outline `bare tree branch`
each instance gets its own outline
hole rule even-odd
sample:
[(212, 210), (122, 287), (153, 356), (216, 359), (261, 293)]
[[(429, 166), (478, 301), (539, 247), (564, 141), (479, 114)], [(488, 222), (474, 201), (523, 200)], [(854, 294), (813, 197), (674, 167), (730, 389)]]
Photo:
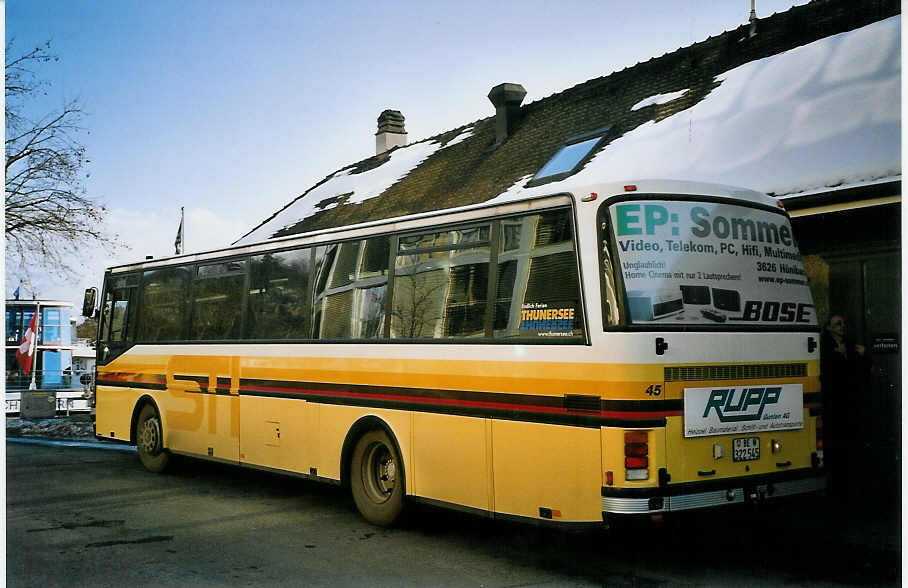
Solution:
[(31, 281), (31, 272), (42, 270), (64, 277), (73, 277), (74, 271), (66, 264), (70, 257), (89, 245), (113, 246), (117, 243), (103, 232), (102, 226), (106, 216), (105, 208), (87, 195), (84, 182), (85, 149), (76, 137), (81, 130), (83, 112), (78, 100), (69, 101), (60, 109), (33, 120), (28, 116), (29, 104), (50, 84), (36, 73), (38, 66), (59, 60), (50, 50), (50, 42), (20, 54), (14, 54), (14, 39), (6, 44), (5, 79), (5, 108), (6, 122), (5, 156), (5, 224), (7, 272), (27, 282)]

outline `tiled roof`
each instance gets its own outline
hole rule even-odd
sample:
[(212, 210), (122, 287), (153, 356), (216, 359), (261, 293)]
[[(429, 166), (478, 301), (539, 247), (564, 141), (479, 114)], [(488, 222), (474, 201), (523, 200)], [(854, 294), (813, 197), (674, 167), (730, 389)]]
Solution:
[[(609, 128), (602, 150), (607, 151), (611, 143), (647, 123), (658, 122), (702, 103), (723, 82), (716, 78), (735, 68), (900, 14), (900, 3), (894, 0), (818, 0), (757, 21), (757, 35), (750, 37), (747, 25), (600, 78), (596, 78), (521, 107), (519, 125), (503, 144), (495, 146), (495, 117), (489, 117), (439, 135), (350, 165), (328, 176), (238, 241), (246, 244), (281, 236), (485, 202), (512, 188), (519, 181), (537, 172), (567, 139), (598, 129)], [(895, 66), (895, 76), (901, 76), (896, 44)], [(747, 186), (767, 190), (766, 186)]]

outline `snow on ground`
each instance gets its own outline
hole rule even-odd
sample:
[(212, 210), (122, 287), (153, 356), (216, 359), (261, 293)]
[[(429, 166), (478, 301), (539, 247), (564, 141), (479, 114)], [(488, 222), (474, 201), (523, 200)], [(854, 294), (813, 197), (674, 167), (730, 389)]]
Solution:
[(660, 121), (646, 123), (605, 146), (570, 182), (617, 181), (633, 178), (667, 178), (730, 184), (785, 195), (831, 186), (860, 183), (901, 174), (900, 127), (900, 15), (850, 32), (840, 34), (770, 57), (750, 62), (716, 77), (722, 84), (696, 105)]
[(355, 168), (351, 166), (337, 172), (327, 180), (296, 200), (270, 220), (238, 241), (238, 245), (258, 242), (270, 238), (282, 229), (289, 227), (321, 210), (329, 209), (338, 206), (338, 201), (318, 209), (317, 205), (328, 199), (351, 194), (343, 203), (350, 204), (360, 203), (378, 196), (409, 173), (438, 150), (457, 144), (471, 135), (474, 129), (468, 128), (444, 145), (437, 141), (424, 141), (393, 150), (388, 155), (389, 159), (374, 169), (360, 173), (353, 173)]
[(87, 414), (71, 417), (61, 417), (35, 420), (6, 417), (6, 437), (38, 437), (71, 439), (94, 438), (95, 430), (94, 423)]
[(640, 101), (631, 107), (630, 111), (635, 111), (647, 106), (663, 104), (674, 100), (681, 97), (689, 91), (689, 89), (685, 89), (676, 92), (664, 94), (660, 94), (648, 97)]

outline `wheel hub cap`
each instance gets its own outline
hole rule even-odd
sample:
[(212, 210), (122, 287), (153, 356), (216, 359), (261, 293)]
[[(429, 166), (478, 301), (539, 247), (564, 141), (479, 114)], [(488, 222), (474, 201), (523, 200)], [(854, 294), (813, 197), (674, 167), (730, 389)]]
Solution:
[(139, 448), (145, 453), (149, 455), (157, 455), (161, 449), (160, 434), (159, 436), (160, 427), (156, 418), (150, 418), (144, 422), (139, 437)]

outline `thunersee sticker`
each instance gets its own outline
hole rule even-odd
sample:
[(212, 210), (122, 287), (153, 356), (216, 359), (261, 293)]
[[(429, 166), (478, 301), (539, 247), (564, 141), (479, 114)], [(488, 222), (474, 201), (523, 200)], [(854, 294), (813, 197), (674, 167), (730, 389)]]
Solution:
[(766, 432), (770, 431), (803, 429), (803, 389), (801, 384), (775, 384), (726, 387), (684, 388), (684, 436), (689, 437)]
[(609, 208), (626, 296), (628, 314), (632, 323), (792, 326), (815, 326), (817, 321), (804, 266), (787, 217), (769, 210), (722, 203), (660, 200), (643, 200), (617, 203)]

